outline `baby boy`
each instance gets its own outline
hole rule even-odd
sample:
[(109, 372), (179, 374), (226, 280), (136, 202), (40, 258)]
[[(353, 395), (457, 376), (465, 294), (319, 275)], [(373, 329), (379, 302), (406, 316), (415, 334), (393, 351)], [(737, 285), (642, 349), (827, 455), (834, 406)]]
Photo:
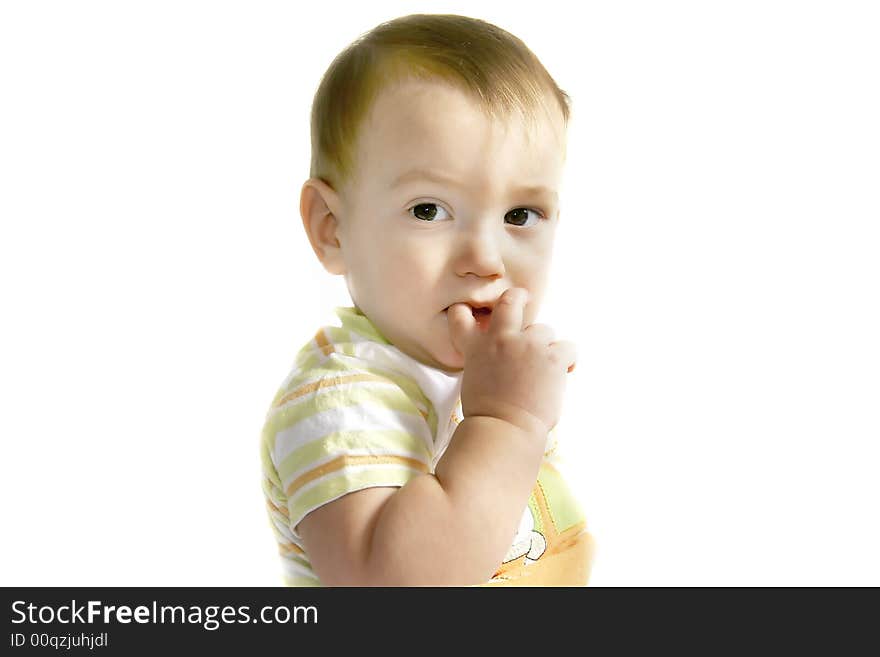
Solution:
[(580, 508), (554, 465), (555, 427), (559, 418), (567, 373), (574, 369), (574, 345), (556, 340), (550, 326), (533, 323), (544, 294), (559, 211), (558, 191), (565, 157), (569, 99), (523, 42), (490, 23), (457, 15), (411, 15), (378, 25), (338, 55), (322, 79), (313, 103), (311, 176), (302, 187), (300, 211), (311, 247), (327, 272), (344, 276), (354, 306), (335, 309), (342, 326), (323, 326), (303, 349), (272, 403), (262, 433), (263, 488), (287, 583), (294, 586), (586, 585), (593, 547)]

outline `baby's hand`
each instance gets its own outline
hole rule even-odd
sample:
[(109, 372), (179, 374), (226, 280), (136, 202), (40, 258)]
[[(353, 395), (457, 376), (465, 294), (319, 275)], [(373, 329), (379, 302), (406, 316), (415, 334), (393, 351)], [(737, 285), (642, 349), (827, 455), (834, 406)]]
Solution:
[(522, 288), (509, 288), (492, 311), (488, 331), (480, 331), (468, 304), (455, 304), (448, 309), (447, 317), (453, 346), (463, 355), (465, 360), (461, 395), (463, 416), (492, 416), (509, 422), (542, 438), (558, 423), (564, 390), (566, 372), (572, 370), (576, 355), (574, 344), (567, 341), (554, 341), (553, 329), (543, 324), (533, 324), (523, 329), (523, 318), (528, 292)]

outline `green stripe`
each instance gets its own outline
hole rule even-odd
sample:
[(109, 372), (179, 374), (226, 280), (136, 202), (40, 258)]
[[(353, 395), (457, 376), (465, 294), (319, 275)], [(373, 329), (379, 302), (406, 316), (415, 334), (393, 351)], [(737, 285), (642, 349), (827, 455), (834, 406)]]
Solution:
[[(294, 361), (294, 366), (307, 372), (316, 368), (329, 358), (330, 354), (325, 354), (321, 347), (317, 343), (316, 338), (318, 331), (316, 331), (314, 336), (300, 349)], [(320, 329), (324, 334), (327, 340), (335, 349), (339, 350), (341, 345), (350, 344), (352, 340), (350, 331), (343, 328), (332, 326), (325, 326)], [(286, 387), (290, 389), (289, 383)]]
[(340, 319), (344, 327), (369, 339), (386, 345), (391, 344), (379, 331), (371, 321), (356, 307), (336, 307), (335, 312)]
[[(318, 365), (322, 360), (326, 360), (327, 356), (326, 356), (316, 348), (307, 346), (298, 356), (295, 363), (296, 367), (306, 372), (310, 371)], [(290, 385), (286, 387), (285, 392), (290, 389)]]
[[(324, 357), (315, 343), (314, 337), (312, 337), (299, 349), (294, 360), (294, 367), (307, 369), (316, 361)], [(318, 334), (316, 330), (315, 335)]]
[[(263, 474), (276, 486), (282, 488), (282, 482), (272, 461), (271, 452), (274, 447), (269, 445), (265, 438), (261, 441), (260, 450), (260, 455)], [(273, 433), (271, 439), (274, 444), (274, 435)]]
[(277, 506), (286, 506), (286, 496), (282, 496), (282, 490), (280, 485), (264, 476), (261, 480), (261, 485), (265, 496)]
[(278, 467), (278, 474), (281, 480), (288, 484), (295, 473), (312, 464), (325, 459), (330, 456), (338, 456), (356, 450), (366, 449), (379, 455), (403, 456), (421, 458), (428, 466), (431, 461), (431, 455), (423, 440), (404, 431), (394, 430), (353, 430), (335, 432), (312, 441), (298, 448), (285, 457)]
[(360, 471), (344, 469), (325, 476), (317, 480), (318, 484), (304, 491), (300, 489), (289, 501), (290, 525), (294, 528), (304, 514), (309, 510), (326, 503), (344, 494), (370, 487), (381, 486), (402, 486), (421, 474), (402, 466), (384, 466), (380, 468), (370, 468)]
[(558, 532), (562, 533), (567, 529), (585, 520), (584, 513), (559, 472), (542, 464), (538, 479), (544, 492), (548, 507)]
[(282, 579), (285, 585), (291, 587), (321, 587), (322, 585), (318, 579), (304, 576), (302, 575), (289, 576), (283, 575)]
[(328, 341), (335, 346), (339, 344), (350, 343), (352, 340), (351, 333), (344, 328), (330, 326), (322, 328), (324, 334)]
[(286, 393), (286, 389), (282, 387), (277, 390), (274, 396), (270, 405), (270, 409), (275, 406)]
[(312, 570), (311, 564), (305, 559), (295, 554), (290, 553), (286, 553), (282, 558), (283, 559), (297, 563), (298, 565), (307, 569)]

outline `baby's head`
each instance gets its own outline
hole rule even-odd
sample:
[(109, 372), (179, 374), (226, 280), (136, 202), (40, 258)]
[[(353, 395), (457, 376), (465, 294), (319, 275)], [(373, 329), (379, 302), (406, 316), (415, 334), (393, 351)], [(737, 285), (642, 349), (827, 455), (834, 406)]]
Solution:
[(543, 298), (559, 214), (559, 190), (564, 162), (570, 101), (529, 49), (518, 38), (484, 21), (453, 15), (412, 15), (384, 23), (362, 36), (337, 56), (325, 74), (315, 96), (311, 119), (312, 154), (310, 177), (302, 187), (300, 210), (311, 245), (327, 272), (344, 276), (353, 302), (391, 343), (422, 363), (453, 373), (462, 370), (465, 359), (451, 344), (445, 310), (459, 301), (492, 306), (509, 287), (524, 287), (530, 292), (524, 322), (531, 324)]

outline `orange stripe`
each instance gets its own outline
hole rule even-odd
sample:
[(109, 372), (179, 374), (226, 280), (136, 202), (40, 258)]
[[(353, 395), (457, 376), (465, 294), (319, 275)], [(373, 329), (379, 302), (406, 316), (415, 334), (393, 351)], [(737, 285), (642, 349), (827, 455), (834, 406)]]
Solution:
[(492, 578), (503, 577), (512, 571), (520, 569), (523, 565), (525, 556), (520, 557), (501, 564), (503, 565), (493, 574)]
[(302, 556), (305, 556), (305, 552), (300, 548), (296, 545), (292, 543), (279, 543), (279, 551), (282, 553), (291, 553)]
[(328, 355), (335, 351), (334, 347), (330, 341), (327, 338), (322, 329), (319, 329), (314, 338), (320, 350), (324, 355)]
[(581, 522), (566, 530), (557, 536), (554, 545), (548, 547), (548, 552), (553, 553), (563, 551), (581, 539), (581, 534), (585, 533), (586, 529), (586, 522)]
[(368, 373), (360, 374), (325, 378), (318, 381), (303, 385), (288, 393), (282, 397), (275, 403), (275, 407), (280, 406), (294, 399), (316, 391), (322, 388), (328, 388), (348, 383), (352, 383), (364, 381), (369, 381), (388, 382), (385, 378)]
[(345, 467), (366, 464), (403, 464), (426, 473), (430, 470), (427, 465), (420, 461), (413, 458), (389, 455), (370, 455), (362, 456), (342, 455), (325, 464), (305, 473), (292, 482), (286, 490), (286, 494), (290, 497), (300, 488), (311, 481), (339, 470)]
[(271, 511), (275, 510), (274, 511), (284, 516), (285, 517), (289, 517), (289, 511), (285, 508), (281, 508), (277, 506), (270, 500), (266, 499), (267, 506)]

